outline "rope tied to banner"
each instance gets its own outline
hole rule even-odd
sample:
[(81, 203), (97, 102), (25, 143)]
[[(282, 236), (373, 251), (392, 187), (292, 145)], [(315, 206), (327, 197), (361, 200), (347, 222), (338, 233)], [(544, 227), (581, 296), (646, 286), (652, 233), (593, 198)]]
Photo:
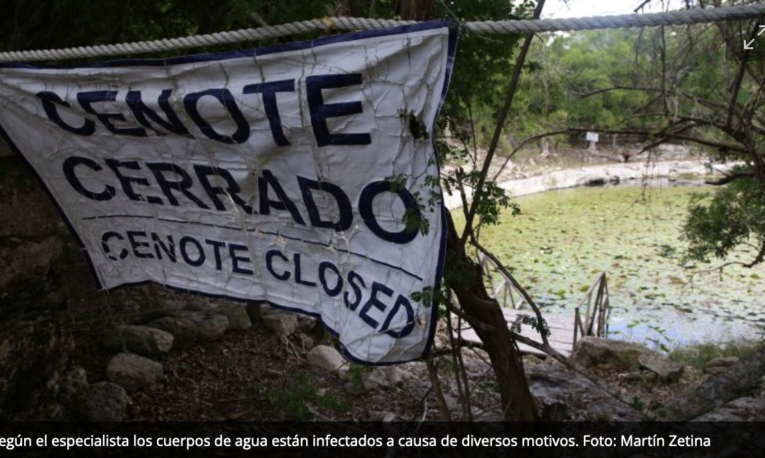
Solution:
[[(413, 24), (417, 21), (345, 17), (329, 17), (279, 25), (184, 37), (138, 42), (59, 49), (0, 52), (0, 62), (15, 62), (50, 61), (160, 52), (230, 44), (296, 35), (316, 31), (332, 31), (371, 30)], [(765, 17), (765, 4), (754, 4), (719, 8), (670, 11), (657, 13), (558, 19), (520, 20), (467, 22), (459, 24), (462, 30), (477, 34), (501, 34), (554, 32), (622, 28), (638, 28), (720, 22), (754, 19)]]

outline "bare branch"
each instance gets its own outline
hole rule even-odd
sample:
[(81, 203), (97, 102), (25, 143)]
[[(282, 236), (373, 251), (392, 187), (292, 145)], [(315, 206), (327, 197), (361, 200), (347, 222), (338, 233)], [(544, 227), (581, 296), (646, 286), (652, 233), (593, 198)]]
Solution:
[(522, 148), (530, 143), (534, 142), (546, 137), (558, 135), (571, 133), (571, 129), (566, 129), (557, 131), (549, 132), (533, 136), (525, 139), (513, 149), (513, 150), (507, 157), (497, 173), (496, 173), (492, 179), (494, 181), (496, 181), (501, 173), (515, 154)]
[(443, 420), (447, 422), (451, 422), (451, 415), (447, 404), (445, 400), (438, 375), (437, 365), (432, 357), (428, 357), (426, 361), (429, 376), (431, 383), (431, 387), (433, 388), (436, 400), (440, 410)]
[[(633, 408), (632, 402), (628, 400), (619, 392), (610, 388), (610, 387), (594, 374), (582, 366), (572, 361), (550, 346), (542, 344), (510, 330), (513, 339), (538, 350), (546, 354), (567, 367), (590, 380), (595, 386), (623, 404)], [(470, 348), (483, 348), (483, 344), (470, 343)]]
[[(613, 87), (596, 90), (578, 95), (579, 98), (587, 98), (599, 94), (619, 90), (645, 92), (649, 93), (651, 92), (663, 94), (662, 89), (630, 86), (613, 86)], [(725, 110), (727, 111), (727, 107), (718, 103), (713, 102), (709, 100), (692, 95), (670, 90), (665, 92), (670, 95), (685, 98), (699, 103), (710, 109)]]
[[(735, 151), (747, 154), (751, 153), (750, 151), (740, 146), (734, 144), (718, 142), (675, 133), (663, 133), (664, 136), (680, 140), (685, 140), (707, 146), (723, 150)], [(655, 132), (644, 130), (638, 130), (626, 129), (622, 130), (616, 129), (599, 129), (595, 128), (591, 129), (571, 128), (570, 131), (576, 133), (585, 133), (591, 131), (609, 134), (619, 134), (642, 135), (651, 136), (656, 134)]]
[(765, 242), (764, 242), (755, 258), (751, 263), (745, 264), (744, 263), (744, 267), (749, 268), (751, 268), (758, 264), (762, 263), (765, 259)]
[[(507, 277), (518, 292), (522, 295), (524, 299), (532, 308), (537, 318), (537, 322), (540, 326), (544, 323), (546, 323), (538, 306), (533, 299), (514, 277), (495, 256), (481, 245), (474, 237), (471, 242), (475, 247), (492, 261), (503, 274)], [(549, 347), (549, 342), (545, 332), (539, 332), (543, 342), (546, 347)]]
[[(731, 96), (729, 102), (729, 107), (725, 125), (731, 129), (733, 120), (734, 110), (737, 104), (738, 97), (742, 84), (746, 70), (749, 50), (745, 48), (744, 52), (733, 83), (731, 87)], [(757, 28), (755, 27), (751, 34), (750, 38), (756, 37), (756, 32)]]

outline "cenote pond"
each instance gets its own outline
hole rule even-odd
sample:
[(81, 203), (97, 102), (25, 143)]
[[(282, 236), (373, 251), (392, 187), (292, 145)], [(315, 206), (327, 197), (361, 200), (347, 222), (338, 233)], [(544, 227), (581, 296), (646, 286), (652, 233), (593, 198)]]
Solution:
[[(765, 269), (762, 265), (749, 269), (737, 266), (726, 267), (722, 272), (709, 270), (723, 262), (680, 266), (684, 244), (680, 237), (690, 198), (693, 193), (708, 192), (710, 187), (659, 185), (580, 188), (542, 193), (515, 199), (521, 206), (521, 215), (513, 217), (508, 210), (499, 226), (483, 227), (481, 236), (484, 244), (497, 255), (542, 306), (545, 313), (573, 317), (573, 310), (600, 271), (607, 272), (612, 310), (608, 337), (646, 343), (664, 349), (701, 342), (739, 340), (758, 338), (765, 328)], [(728, 260), (750, 261), (751, 253), (740, 252)], [(454, 212), (456, 225), (462, 223), (461, 212)]]

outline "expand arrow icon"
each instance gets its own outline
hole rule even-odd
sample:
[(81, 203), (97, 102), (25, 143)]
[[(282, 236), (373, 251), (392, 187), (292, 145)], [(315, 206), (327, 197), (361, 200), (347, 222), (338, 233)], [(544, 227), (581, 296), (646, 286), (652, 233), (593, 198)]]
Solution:
[(744, 49), (747, 50), (752, 50), (754, 49), (751, 45), (754, 43), (755, 39), (753, 39), (748, 42), (745, 39), (744, 42)]
[(758, 33), (758, 36), (762, 35), (765, 31), (765, 25), (759, 25), (760, 30), (761, 29)]

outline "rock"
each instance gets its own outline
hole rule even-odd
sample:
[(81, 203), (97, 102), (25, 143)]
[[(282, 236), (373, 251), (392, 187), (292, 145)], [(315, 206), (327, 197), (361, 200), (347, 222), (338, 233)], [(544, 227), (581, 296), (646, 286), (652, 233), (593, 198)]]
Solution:
[(0, 329), (2, 340), (0, 344), (0, 416), (6, 419), (13, 418), (16, 413), (34, 416), (42, 413), (37, 410), (44, 407), (44, 403), (55, 396), (59, 378), (68, 366), (75, 343), (72, 336), (70, 318), (64, 309), (40, 314), (32, 321), (7, 317), (8, 309), (14, 304), (7, 304), (0, 299), (5, 316)]
[(301, 314), (296, 314), (297, 319), (298, 323), (298, 329), (305, 332), (309, 332), (313, 330), (317, 323), (317, 319), (313, 317)]
[(727, 369), (726, 367), (718, 366), (716, 367), (712, 367), (706, 368), (704, 369), (704, 373), (710, 376), (715, 377), (721, 375), (725, 373)]
[(592, 174), (586, 174), (577, 180), (576, 183), (577, 186), (604, 186), (610, 177), (598, 175)]
[(165, 313), (167, 314), (180, 311), (187, 310), (188, 303), (186, 301), (167, 299), (161, 301), (161, 306)]
[(473, 421), (480, 422), (485, 422), (500, 423), (504, 421), (504, 419), (501, 412), (489, 411), (484, 411), (480, 409), (474, 409), (472, 415)]
[(116, 313), (126, 315), (129, 320), (129, 324), (136, 324), (143, 325), (162, 317), (171, 312), (178, 309), (178, 305), (173, 301), (161, 301), (151, 296), (146, 296), (136, 291), (135, 292), (138, 297), (123, 297), (118, 299), (116, 307)]
[(198, 312), (211, 312), (213, 311), (218, 312), (220, 308), (217, 304), (210, 303), (209, 301), (203, 300), (195, 300), (186, 303), (181, 309), (185, 311)]
[(362, 374), (361, 378), (363, 389), (367, 391), (384, 388), (394, 387), (404, 382), (404, 381), (413, 379), (415, 376), (395, 366), (389, 366), (385, 367), (378, 367), (366, 373)]
[(245, 306), (250, 319), (253, 326), (259, 326), (261, 322), (261, 303), (249, 303)]
[(320, 345), (313, 348), (307, 355), (307, 360), (312, 366), (331, 371), (337, 371), (346, 368), (347, 370), (347, 363), (340, 353), (333, 347), (325, 345)]
[(226, 316), (219, 314), (207, 312), (194, 312), (195, 314), (198, 333), (198, 341), (203, 343), (214, 341), (220, 339), (228, 328), (229, 324), (228, 319)]
[(186, 319), (193, 322), (196, 334), (196, 341), (201, 343), (213, 341), (220, 339), (228, 328), (229, 322), (227, 317), (217, 312), (209, 311), (185, 311), (172, 312), (171, 317)]
[(88, 387), (87, 374), (85, 369), (79, 366), (75, 366), (66, 370), (58, 380), (58, 392), (60, 397), (70, 398), (76, 395), (86, 388)]
[(151, 321), (148, 325), (168, 332), (172, 334), (174, 338), (173, 347), (179, 349), (187, 348), (193, 345), (197, 342), (199, 334), (197, 324), (193, 319), (176, 316), (167, 316)]
[(106, 369), (107, 378), (112, 382), (122, 387), (128, 392), (133, 392), (155, 384), (163, 376), (163, 368), (162, 364), (147, 358), (132, 354), (126, 353), (121, 353), (114, 356), (109, 362)]
[(647, 370), (642, 370), (634, 372), (622, 373), (617, 375), (617, 379), (625, 381), (629, 383), (645, 383), (654, 382), (658, 380), (659, 376), (654, 372)]
[(638, 362), (641, 368), (645, 369), (657, 375), (660, 382), (675, 382), (679, 380), (684, 371), (684, 366), (657, 353), (646, 353), (638, 356)]
[(460, 404), (459, 400), (455, 397), (449, 394), (443, 393), (443, 399), (447, 409), (453, 414), (453, 416), (457, 417), (461, 416), (462, 411), (462, 407)]
[(734, 412), (728, 409), (722, 408), (718, 408), (693, 420), (693, 421), (706, 422), (739, 422), (742, 420)]
[(683, 386), (687, 387), (694, 386), (698, 384), (701, 377), (701, 372), (691, 366), (686, 365), (684, 369), (683, 373), (678, 383)]
[(765, 408), (765, 398), (751, 397), (743, 397), (729, 402), (726, 406), (733, 409), (752, 411), (761, 410), (759, 409)]
[(387, 411), (369, 411), (369, 421), (376, 422), (392, 422), (397, 419), (397, 415), (391, 412)]
[(298, 329), (299, 325), (297, 315), (294, 313), (289, 313), (274, 309), (269, 306), (268, 308), (261, 308), (261, 319), (264, 326), (276, 334), (285, 337), (292, 335)]
[(364, 391), (369, 391), (382, 388), (388, 388), (388, 383), (387, 378), (384, 372), (377, 370), (381, 368), (377, 368), (369, 372), (361, 373), (361, 386)]
[(764, 393), (765, 393), (765, 376), (764, 376), (760, 378), (759, 383), (759, 390), (761, 394)]
[(642, 355), (655, 353), (645, 347), (638, 344), (595, 337), (587, 337), (578, 341), (571, 356), (571, 360), (585, 367), (590, 368), (600, 365), (607, 364), (621, 370), (634, 371), (639, 368), (639, 363), (638, 359)]
[(450, 343), (448, 337), (440, 332), (437, 332), (434, 338), (434, 350), (438, 352), (449, 348)]
[(181, 310), (172, 313), (168, 316), (152, 321), (150, 325), (167, 331), (174, 335), (176, 339), (180, 339), (179, 348), (186, 348), (197, 342), (207, 342), (216, 340), (222, 337), (229, 325), (228, 318), (220, 313), (209, 311), (198, 311)]
[(52, 262), (61, 255), (63, 246), (61, 240), (55, 236), (50, 236), (38, 242), (20, 241), (16, 244), (0, 246), (0, 290), (5, 289), (14, 284), (46, 276)]
[(399, 366), (392, 366), (384, 368), (387, 372), (389, 381), (391, 385), (399, 385), (417, 378), (415, 375), (403, 369)]
[[(17, 156), (12, 158), (2, 159), (0, 179), (0, 215), (2, 215), (2, 224), (0, 224), (0, 238), (15, 237), (30, 241), (38, 241), (47, 236), (56, 234), (63, 224), (59, 215), (44, 189), (21, 157)], [(4, 145), (4, 140), (0, 139), (0, 145)]]
[(675, 399), (666, 406), (668, 414), (667, 421), (683, 421), (696, 418), (735, 399), (753, 395), (759, 393), (761, 379), (765, 373), (765, 346), (761, 346), (756, 351), (740, 359), (738, 363), (729, 367), (720, 375), (705, 381), (683, 396)]
[(228, 329), (233, 330), (248, 330), (252, 328), (252, 322), (248, 313), (247, 306), (246, 304), (234, 303), (228, 303), (230, 304), (225, 304), (216, 311), (226, 316), (228, 320)]
[(562, 404), (572, 412), (579, 412), (577, 418), (569, 418), (573, 420), (596, 421), (635, 421), (643, 418), (639, 412), (622, 403), (603, 391), (582, 375), (563, 367), (546, 364), (535, 364), (525, 368), (526, 373), (532, 394), (540, 405), (540, 413), (553, 409)]
[(106, 349), (119, 352), (126, 351), (132, 353), (149, 356), (167, 353), (172, 347), (174, 339), (173, 335), (163, 330), (151, 327), (138, 325), (119, 325), (104, 336), (103, 344)]
[(79, 406), (81, 414), (84, 420), (89, 421), (114, 422), (120, 422), (125, 418), (129, 399), (124, 389), (119, 385), (109, 382), (100, 382), (89, 387), (83, 394)]
[(699, 422), (738, 421), (736, 422), (747, 421), (757, 421), (765, 409), (765, 397), (760, 396), (758, 397), (745, 397), (736, 399), (701, 416), (692, 420)]
[(738, 363), (740, 359), (737, 357), (721, 357), (710, 360), (704, 367), (704, 372), (711, 375), (719, 375), (725, 372), (726, 369)]
[(522, 358), (524, 365), (536, 364), (540, 364), (544, 363), (544, 361), (538, 357), (534, 355), (524, 355)]

